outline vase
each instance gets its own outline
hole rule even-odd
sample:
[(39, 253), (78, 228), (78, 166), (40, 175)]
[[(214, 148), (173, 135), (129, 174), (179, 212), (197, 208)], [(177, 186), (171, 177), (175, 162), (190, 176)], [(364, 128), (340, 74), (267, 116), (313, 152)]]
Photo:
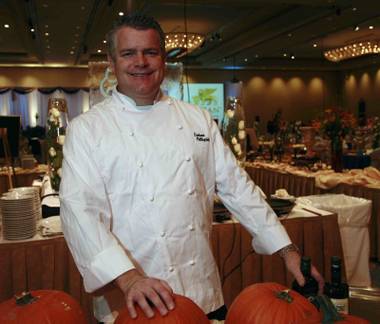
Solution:
[(223, 137), (225, 142), (230, 148), (240, 165), (243, 166), (246, 159), (246, 141), (245, 120), (245, 116), (243, 107), (239, 98), (235, 97), (228, 97), (226, 103), (224, 116), (222, 125)]
[(343, 168), (343, 151), (342, 140), (338, 138), (333, 138), (335, 139), (331, 139), (331, 165), (332, 169), (336, 172), (342, 172)]
[(48, 115), (48, 120), (47, 122), (48, 126), (46, 139), (48, 147), (47, 155), (48, 159), (49, 175), (52, 189), (58, 193), (61, 179), (61, 169), (63, 157), (63, 145), (65, 137), (65, 129), (68, 124), (68, 120), (66, 104), (66, 100), (62, 98), (52, 98), (49, 100)]

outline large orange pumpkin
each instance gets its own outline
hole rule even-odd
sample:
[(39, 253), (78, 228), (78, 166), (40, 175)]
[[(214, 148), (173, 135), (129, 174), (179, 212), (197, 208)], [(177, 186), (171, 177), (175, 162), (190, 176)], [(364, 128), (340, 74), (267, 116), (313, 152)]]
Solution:
[(277, 283), (258, 283), (245, 288), (236, 298), (233, 302), (228, 311), (225, 324), (302, 324), (321, 323), (321, 316), (316, 307), (301, 295)]
[(78, 302), (70, 296), (62, 291), (46, 290), (36, 290), (24, 295), (16, 301), (16, 299), (10, 299), (0, 304), (0, 324), (56, 324), (69, 324), (67, 323), (84, 324), (88, 323)]
[(166, 316), (161, 316), (157, 310), (155, 310), (155, 315), (151, 318), (147, 318), (139, 306), (136, 306), (137, 312), (137, 318), (133, 319), (130, 316), (127, 309), (123, 309), (120, 313), (115, 322), (115, 324), (127, 324), (131, 323), (136, 324), (152, 323), (159, 324), (210, 324), (210, 322), (205, 314), (202, 309), (197, 306), (193, 301), (188, 298), (184, 296), (174, 294), (175, 308), (169, 312)]

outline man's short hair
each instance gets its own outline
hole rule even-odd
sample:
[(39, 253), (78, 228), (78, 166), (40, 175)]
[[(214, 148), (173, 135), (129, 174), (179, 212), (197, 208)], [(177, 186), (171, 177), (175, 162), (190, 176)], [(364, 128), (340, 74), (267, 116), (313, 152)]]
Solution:
[(118, 30), (124, 27), (130, 27), (139, 30), (145, 30), (152, 29), (158, 32), (160, 44), (160, 49), (163, 55), (165, 55), (165, 35), (161, 27), (157, 21), (153, 18), (149, 16), (145, 15), (141, 13), (133, 13), (120, 17), (114, 24), (112, 29), (108, 32), (106, 36), (107, 46), (107, 52), (114, 61), (116, 57), (116, 39), (115, 35)]

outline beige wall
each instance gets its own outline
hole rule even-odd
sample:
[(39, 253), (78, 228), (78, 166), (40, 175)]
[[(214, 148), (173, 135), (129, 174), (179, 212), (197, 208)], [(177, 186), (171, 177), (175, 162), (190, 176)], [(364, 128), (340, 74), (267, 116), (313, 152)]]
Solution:
[(46, 87), (72, 87), (77, 88), (88, 87), (89, 80), (88, 75), (88, 68), (52, 68), (32, 67), (28, 68), (24, 67), (0, 67), (0, 88), (13, 87), (39, 88)]
[[(379, 115), (380, 107), (380, 69), (373, 67), (368, 69), (344, 73), (337, 72), (283, 71), (252, 70), (236, 71), (235, 76), (243, 82), (243, 103), (246, 111), (247, 125), (251, 126), (256, 115), (260, 115), (263, 126), (272, 117), (278, 109), (282, 109), (284, 118), (291, 120), (302, 120), (307, 121), (316, 116), (323, 108), (340, 105), (355, 113), (359, 98), (365, 98), (369, 115)], [(0, 67), (0, 88), (9, 87), (89, 87), (88, 68), (42, 68)], [(233, 75), (232, 71), (220, 70), (208, 70), (194, 69), (188, 71), (188, 82), (227, 82), (231, 80)]]
[(343, 76), (343, 105), (352, 112), (356, 114), (358, 103), (361, 98), (366, 102), (366, 106), (367, 116), (380, 116), (380, 67), (378, 65), (365, 69), (345, 72)]
[[(264, 126), (268, 120), (272, 119), (277, 110), (281, 109), (283, 113), (284, 118), (288, 120), (301, 120), (308, 121), (313, 118), (326, 107), (336, 106), (340, 100), (337, 89), (339, 88), (339, 75), (335, 72), (282, 71), (262, 71), (247, 70), (235, 72), (236, 77), (243, 82), (243, 102), (246, 114), (247, 125), (252, 126), (256, 115), (260, 115), (261, 123)], [(208, 70), (189, 70), (189, 82), (223, 82), (232, 80), (232, 71)]]

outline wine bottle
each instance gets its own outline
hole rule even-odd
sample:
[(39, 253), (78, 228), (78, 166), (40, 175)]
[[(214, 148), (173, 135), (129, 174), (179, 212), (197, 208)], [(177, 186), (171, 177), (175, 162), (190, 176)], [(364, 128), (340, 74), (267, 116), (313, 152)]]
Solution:
[(345, 313), (343, 314), (348, 314), (349, 306), (348, 302), (349, 294), (349, 288), (347, 284), (342, 281), (342, 274), (341, 259), (337, 256), (333, 256), (331, 259), (331, 283), (326, 283), (324, 288), (324, 292), (331, 300), (338, 312)]
[(311, 260), (309, 257), (303, 256), (301, 259), (301, 271), (305, 279), (305, 282), (304, 286), (300, 286), (296, 280), (294, 280), (292, 285), (292, 289), (296, 291), (308, 299), (315, 304), (314, 299), (318, 294), (318, 283), (311, 275)]

